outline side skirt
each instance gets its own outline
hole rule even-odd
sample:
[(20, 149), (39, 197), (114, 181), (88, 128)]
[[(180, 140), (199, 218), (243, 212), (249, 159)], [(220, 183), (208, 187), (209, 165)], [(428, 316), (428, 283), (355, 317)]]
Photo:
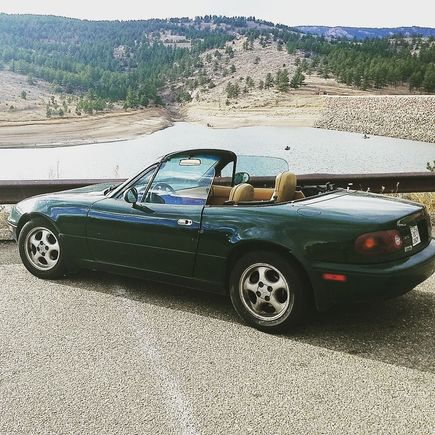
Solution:
[(91, 270), (100, 271), (123, 276), (147, 280), (160, 283), (183, 287), (216, 294), (226, 294), (226, 289), (219, 285), (213, 282), (195, 279), (194, 278), (182, 277), (175, 275), (158, 273), (150, 271), (107, 263), (96, 262), (91, 260), (82, 260), (80, 266), (81, 268)]

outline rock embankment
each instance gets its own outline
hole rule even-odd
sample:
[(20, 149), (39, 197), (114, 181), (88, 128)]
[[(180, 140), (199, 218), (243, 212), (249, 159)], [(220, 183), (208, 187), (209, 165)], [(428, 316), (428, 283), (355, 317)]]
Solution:
[(315, 127), (336, 130), (394, 137), (435, 143), (435, 96), (333, 96), (325, 98), (325, 105), (321, 118), (315, 123)]

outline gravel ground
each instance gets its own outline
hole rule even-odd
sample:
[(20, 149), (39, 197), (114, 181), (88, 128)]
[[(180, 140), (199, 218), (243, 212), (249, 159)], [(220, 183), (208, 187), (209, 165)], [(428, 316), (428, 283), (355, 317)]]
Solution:
[(435, 277), (401, 298), (373, 306), (341, 307), (311, 318), (305, 325), (286, 335), (274, 336), (261, 333), (240, 323), (226, 298), (98, 273), (84, 273), (58, 281), (41, 281), (29, 274), (20, 263), (14, 243), (2, 242), (0, 251), (0, 433), (137, 433), (240, 434), (360, 433), (425, 434), (435, 433), (435, 356), (434, 351)]

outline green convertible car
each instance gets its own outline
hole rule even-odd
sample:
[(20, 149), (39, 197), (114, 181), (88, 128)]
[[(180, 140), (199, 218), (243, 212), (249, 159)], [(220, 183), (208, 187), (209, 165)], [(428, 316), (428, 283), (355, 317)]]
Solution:
[[(232, 151), (199, 149), (169, 154), (134, 177), (115, 187), (99, 185), (26, 199), (13, 208), (9, 221), (24, 264), (29, 271), (40, 278), (53, 279), (83, 268), (133, 276), (221, 293), (228, 293), (237, 312), (246, 322), (261, 330), (273, 332), (287, 328), (301, 320), (310, 303), (322, 311), (339, 302), (383, 299), (405, 294), (435, 272), (435, 243), (431, 236), (431, 224), (427, 211), (419, 204), (374, 194), (324, 186), (299, 186), (295, 175), (281, 167), (276, 175), (275, 187), (254, 188), (249, 182), (256, 171), (251, 159), (252, 171), (246, 170)], [(258, 158), (257, 164), (270, 163), (268, 159)], [(269, 168), (272, 173), (277, 167), (271, 163)]]

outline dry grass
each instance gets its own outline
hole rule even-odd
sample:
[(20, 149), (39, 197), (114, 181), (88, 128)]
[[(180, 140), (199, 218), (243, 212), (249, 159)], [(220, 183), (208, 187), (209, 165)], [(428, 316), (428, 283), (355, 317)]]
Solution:
[(10, 239), (11, 235), (11, 234), (8, 229), (7, 224), (7, 218), (10, 212), (10, 207), (0, 205), (0, 240)]
[(423, 204), (427, 209), (429, 213), (434, 214), (435, 214), (435, 192), (423, 192), (419, 193), (411, 193), (403, 196), (407, 199)]
[(406, 193), (386, 194), (386, 195), (419, 203), (425, 206), (431, 218), (432, 224), (435, 225), (435, 192), (418, 192), (413, 193)]
[(418, 192), (420, 193), (397, 194), (401, 198), (416, 202), (421, 204), (425, 206), (430, 216), (432, 224), (435, 231), (435, 192)]

